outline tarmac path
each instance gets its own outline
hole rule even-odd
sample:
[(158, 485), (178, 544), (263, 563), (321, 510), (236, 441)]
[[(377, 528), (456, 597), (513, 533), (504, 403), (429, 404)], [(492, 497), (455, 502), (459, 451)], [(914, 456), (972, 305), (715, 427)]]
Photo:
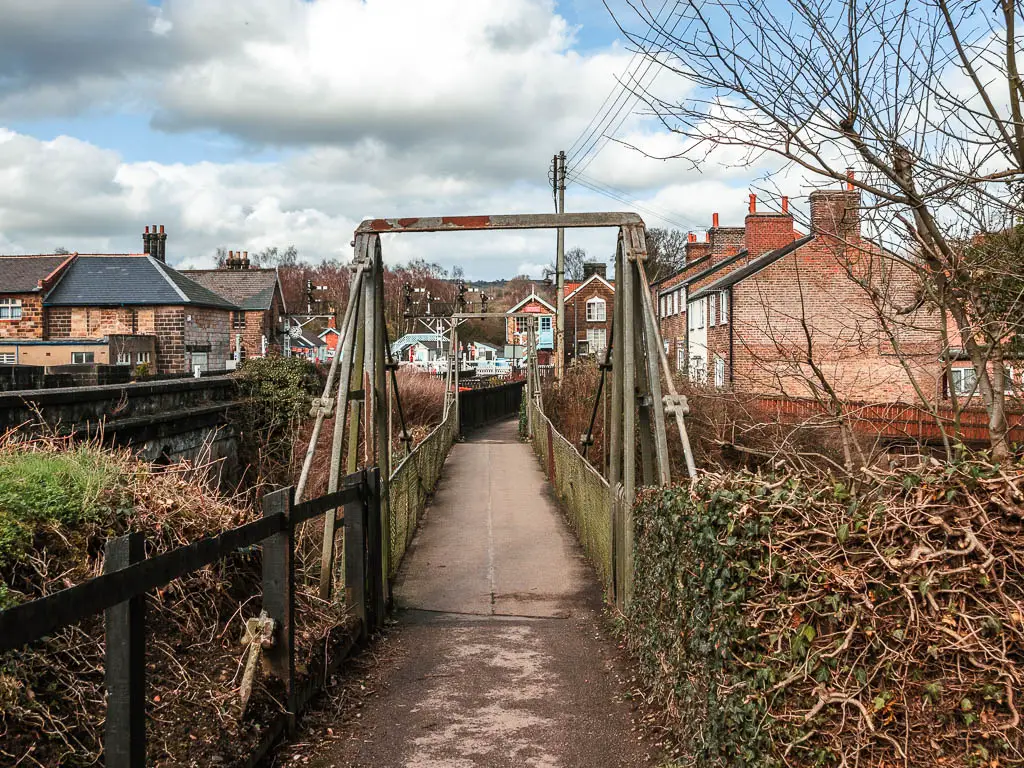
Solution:
[(389, 768), (496, 768), (526, 766), (552, 768), (653, 765), (633, 726), (617, 650), (599, 629), (601, 598), (599, 585), (553, 499), (530, 446), (519, 441), (515, 420), (478, 430), (465, 442), (454, 445), (433, 501), (407, 555), (395, 585), (398, 626), (386, 642), (398, 650), (383, 661), (378, 693), (367, 700), (358, 718), (343, 725), (346, 736), (321, 751), (308, 765)]

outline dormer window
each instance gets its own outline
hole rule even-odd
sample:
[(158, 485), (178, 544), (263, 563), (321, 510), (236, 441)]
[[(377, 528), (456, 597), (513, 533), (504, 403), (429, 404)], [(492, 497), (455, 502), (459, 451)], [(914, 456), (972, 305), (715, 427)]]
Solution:
[(587, 301), (586, 306), (586, 320), (589, 322), (606, 322), (606, 303), (604, 299), (596, 297)]

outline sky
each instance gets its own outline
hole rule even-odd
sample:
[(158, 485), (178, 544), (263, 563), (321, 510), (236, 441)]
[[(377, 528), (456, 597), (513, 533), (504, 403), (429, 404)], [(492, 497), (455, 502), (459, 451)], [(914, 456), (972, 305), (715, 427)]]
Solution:
[[(91, 0), (0, 0), (0, 253), (41, 253), (61, 247), (80, 252), (139, 252), (144, 225), (166, 226), (168, 262), (176, 266), (211, 266), (217, 248), (249, 251), (294, 245), (307, 261), (350, 260), (352, 232), (362, 218), (554, 211), (547, 170), (553, 153), (573, 146), (633, 61), (619, 28), (599, 0)], [(724, 224), (741, 222), (756, 167), (716, 161), (695, 172), (685, 161), (652, 159), (631, 146), (662, 157), (678, 152), (682, 144), (637, 106), (584, 170), (590, 182), (615, 187), (638, 209), (571, 182), (565, 203), (568, 211), (638, 210), (649, 225), (703, 230), (718, 211)], [(553, 232), (385, 236), (383, 251), (389, 264), (422, 257), (480, 280), (540, 274), (555, 256)], [(569, 231), (566, 247), (583, 246), (596, 261), (612, 257), (615, 237), (610, 231)], [(685, 99), (688, 84), (663, 73), (654, 82), (659, 94)], [(627, 25), (631, 20), (624, 1), (612, 0)]]

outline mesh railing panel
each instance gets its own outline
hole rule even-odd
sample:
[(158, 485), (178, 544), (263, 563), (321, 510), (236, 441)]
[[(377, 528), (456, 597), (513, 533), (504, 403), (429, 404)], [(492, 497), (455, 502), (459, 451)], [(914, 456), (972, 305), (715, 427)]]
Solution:
[(607, 482), (594, 467), (585, 460), (571, 443), (562, 436), (532, 400), (528, 405), (533, 423), (533, 445), (542, 465), (564, 508), (571, 526), (588, 557), (593, 564), (606, 588), (612, 588), (613, 560), (613, 544), (611, 510), (611, 492)]
[(394, 576), (411, 541), (420, 518), (423, 512), (428, 495), (434, 491), (444, 463), (457, 433), (455, 409), (451, 407), (447, 418), (430, 433), (396, 468), (390, 478), (388, 494), (389, 544), (389, 578)]

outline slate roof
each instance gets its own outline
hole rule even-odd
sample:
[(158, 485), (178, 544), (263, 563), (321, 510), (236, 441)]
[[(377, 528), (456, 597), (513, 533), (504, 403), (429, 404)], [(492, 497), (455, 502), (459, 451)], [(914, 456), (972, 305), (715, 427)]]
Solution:
[(721, 270), (734, 264), (747, 256), (748, 252), (744, 250), (736, 254), (695, 274), (684, 280), (660, 292), (660, 295), (673, 292), (680, 287), (686, 287), (695, 282), (697, 282)]
[[(706, 254), (692, 261), (685, 263), (682, 267), (671, 273), (651, 283), (651, 287), (655, 288), (677, 277), (682, 273), (691, 268), (709, 260), (712, 255)], [(678, 286), (678, 284), (673, 284), (672, 289)]]
[(45, 306), (156, 306), (179, 305), (211, 307), (232, 310), (239, 307), (149, 255), (80, 255), (69, 267), (55, 287), (44, 300)]
[(181, 270), (182, 274), (245, 310), (254, 311), (264, 311), (270, 309), (278, 283), (278, 275), (276, 269), (257, 269), (239, 270), (218, 269), (214, 270)]
[(63, 264), (74, 257), (70, 255), (26, 255), (24, 256), (0, 256), (0, 293), (30, 293), (37, 292), (43, 289), (42, 282)]
[(698, 291), (694, 295), (689, 297), (689, 301), (697, 300), (734, 285), (739, 282), (756, 273), (813, 240), (813, 235), (809, 235), (792, 242), (783, 247), (767, 253), (752, 260), (745, 265), (722, 277)]

